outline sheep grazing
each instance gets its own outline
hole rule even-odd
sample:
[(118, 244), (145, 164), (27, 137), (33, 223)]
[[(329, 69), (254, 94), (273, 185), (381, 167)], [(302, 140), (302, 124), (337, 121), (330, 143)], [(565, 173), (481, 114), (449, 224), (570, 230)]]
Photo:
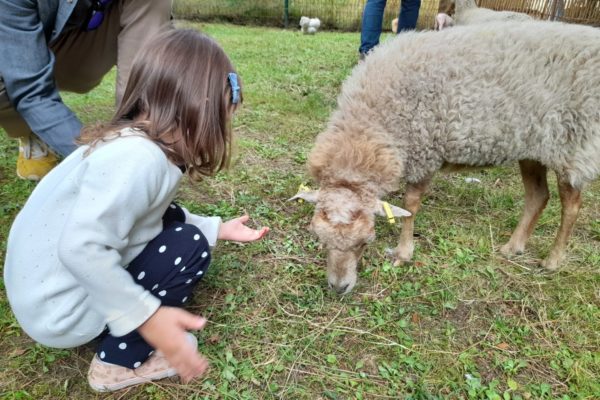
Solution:
[(600, 29), (554, 22), (531, 21), (527, 23), (501, 22), (454, 27), (441, 36), (434, 31), (400, 35), (378, 47), (363, 63), (358, 64), (343, 85), (337, 107), (324, 131), (318, 135), (308, 161), (310, 173), (320, 186), (320, 190), (300, 192), (294, 197), (316, 202), (311, 227), (327, 250), (328, 284), (339, 293), (348, 293), (356, 283), (358, 262), (367, 243), (375, 239), (374, 216), (385, 214), (380, 198), (397, 189), (402, 180), (406, 182), (404, 209), (392, 206), (391, 213), (404, 217), (398, 246), (394, 251), (396, 264), (411, 260), (413, 253), (413, 223), (423, 195), (436, 171), (470, 166), (479, 167), (519, 163), (525, 191), (524, 212), (509, 241), (499, 251), (507, 256), (521, 253), (549, 197), (546, 178), (547, 168), (556, 172), (563, 217), (551, 251), (542, 264), (549, 270), (558, 269), (565, 255), (565, 249), (581, 204), (581, 190), (600, 175)]
[(434, 29), (440, 31), (447, 28), (454, 26), (454, 21), (452, 17), (445, 13), (439, 13), (436, 15)]
[(304, 34), (315, 34), (319, 28), (321, 24), (321, 21), (317, 18), (311, 18), (304, 16), (302, 16), (299, 23), (301, 30)]
[(456, 25), (466, 25), (478, 23), (487, 23), (495, 21), (528, 21), (533, 19), (532, 17), (526, 14), (512, 11), (497, 11), (485, 8), (478, 7), (475, 0), (455, 0), (455, 11), (454, 18)]

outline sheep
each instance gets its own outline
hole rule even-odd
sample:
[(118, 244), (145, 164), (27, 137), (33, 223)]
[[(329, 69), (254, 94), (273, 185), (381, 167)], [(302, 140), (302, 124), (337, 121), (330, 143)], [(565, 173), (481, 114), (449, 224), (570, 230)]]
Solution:
[(387, 213), (404, 217), (398, 246), (393, 251), (396, 265), (411, 260), (414, 248), (413, 235), (414, 218), (419, 209), (421, 198), (436, 171), (444, 169), (506, 165), (518, 162), (524, 186), (525, 202), (521, 219), (509, 240), (499, 251), (507, 257), (524, 252), (525, 244), (549, 198), (546, 176), (547, 168), (556, 172), (562, 207), (561, 223), (551, 251), (542, 264), (547, 270), (556, 270), (563, 260), (567, 243), (581, 205), (581, 191), (600, 174), (600, 29), (554, 22), (531, 21), (527, 23), (501, 22), (453, 27), (443, 35), (430, 31), (400, 35), (378, 47), (363, 63), (358, 64), (343, 85), (336, 110), (331, 115), (326, 129), (318, 135), (308, 158), (309, 172), (319, 185), (319, 190), (302, 191), (293, 196), (317, 203), (310, 227), (327, 250), (327, 274), (330, 287), (342, 294), (349, 292), (356, 283), (358, 262), (366, 245), (375, 239), (374, 215), (386, 215), (381, 198), (398, 189), (402, 179), (405, 183), (404, 208), (394, 207)]
[(436, 16), (435, 20), (434, 29), (440, 31), (447, 28), (454, 26), (454, 19), (447, 14), (445, 13), (438, 13)]
[(301, 30), (304, 34), (315, 34), (320, 26), (321, 25), (321, 21), (317, 18), (311, 18), (304, 16), (302, 16), (299, 23)]
[(533, 19), (532, 17), (526, 14), (512, 11), (497, 11), (485, 8), (478, 7), (475, 0), (455, 0), (455, 11), (454, 18), (456, 25), (465, 25), (477, 23), (486, 23), (494, 21), (528, 21)]

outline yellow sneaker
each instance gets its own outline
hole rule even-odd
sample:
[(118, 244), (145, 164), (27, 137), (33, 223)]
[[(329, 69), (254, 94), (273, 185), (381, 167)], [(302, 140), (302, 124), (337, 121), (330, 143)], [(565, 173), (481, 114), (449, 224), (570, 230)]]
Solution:
[(16, 172), (19, 178), (35, 181), (39, 181), (52, 169), (58, 164), (58, 159), (55, 153), (50, 150), (47, 145), (32, 135), (27, 138), (21, 138), (19, 141), (19, 153), (17, 161), (17, 168)]

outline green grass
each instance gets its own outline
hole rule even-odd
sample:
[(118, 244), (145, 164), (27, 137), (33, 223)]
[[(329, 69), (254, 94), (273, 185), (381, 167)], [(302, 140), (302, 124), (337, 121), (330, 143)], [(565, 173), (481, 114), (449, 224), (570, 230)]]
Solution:
[[(110, 395), (97, 395), (88, 388), (85, 375), (94, 350), (92, 345), (70, 350), (47, 349), (32, 342), (20, 329), (12, 314), (0, 279), (0, 399), (72, 399), (95, 398), (142, 399), (398, 399), (599, 399), (600, 391), (600, 181), (584, 192), (584, 206), (572, 237), (568, 261), (560, 272), (550, 275), (541, 273), (535, 262), (547, 253), (560, 220), (560, 209), (553, 179), (551, 200), (533, 236), (526, 254), (508, 262), (497, 251), (516, 225), (522, 203), (522, 189), (516, 168), (500, 168), (453, 175), (438, 175), (416, 221), (417, 243), (414, 264), (396, 268), (385, 257), (385, 249), (396, 243), (400, 227), (378, 221), (378, 240), (367, 250), (357, 286), (351, 294), (340, 298), (327, 289), (322, 251), (307, 229), (312, 213), (311, 205), (287, 202), (302, 181), (311, 184), (304, 164), (316, 134), (324, 128), (344, 78), (349, 74), (357, 58), (358, 34), (324, 32), (310, 38), (291, 31), (209, 24), (190, 25), (215, 37), (229, 53), (243, 80), (245, 103), (233, 122), (239, 143), (232, 169), (200, 184), (184, 183), (178, 199), (193, 211), (230, 217), (249, 212), (254, 226), (269, 225), (272, 230), (265, 241), (243, 245), (219, 243), (208, 276), (199, 286), (189, 309), (210, 319), (205, 330), (197, 333), (201, 350), (212, 362), (208, 375), (186, 386), (170, 379)], [(4, 257), (9, 225), (35, 185), (15, 179), (16, 144), (0, 134), (0, 257)], [(64, 97), (86, 123), (107, 119), (112, 111), (113, 74), (91, 95)], [(481, 184), (465, 183), (466, 175), (480, 178)], [(387, 200), (401, 204), (400, 192)]]

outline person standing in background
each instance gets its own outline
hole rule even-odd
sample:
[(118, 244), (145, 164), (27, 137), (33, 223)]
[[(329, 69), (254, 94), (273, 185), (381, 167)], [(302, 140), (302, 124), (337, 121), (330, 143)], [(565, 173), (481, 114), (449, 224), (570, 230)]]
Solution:
[[(383, 16), (387, 0), (367, 0), (363, 13), (362, 19), (361, 36), (361, 43), (359, 49), (359, 59), (363, 60), (369, 51), (377, 45), (378, 45), (382, 29)], [(421, 0), (401, 0), (401, 4), (399, 14), (398, 28), (397, 33), (408, 30), (412, 30), (416, 28), (421, 2)]]

